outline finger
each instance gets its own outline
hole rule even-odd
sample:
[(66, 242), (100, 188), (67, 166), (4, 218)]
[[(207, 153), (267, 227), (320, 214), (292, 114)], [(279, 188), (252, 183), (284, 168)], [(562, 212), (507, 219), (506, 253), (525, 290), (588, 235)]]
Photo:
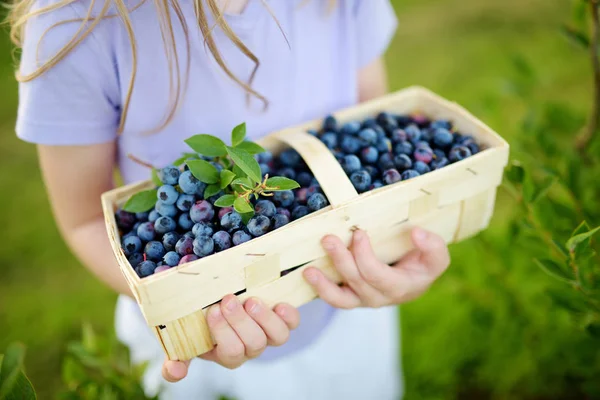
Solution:
[(242, 364), (245, 360), (245, 349), (244, 345), (236, 333), (224, 317), (222, 313), (220, 304), (216, 304), (210, 308), (207, 314), (207, 322), (216, 344), (215, 351), (218, 363), (228, 368), (235, 368)]
[(273, 310), (286, 324), (290, 330), (294, 330), (299, 326), (300, 322), (300, 314), (298, 309), (288, 304), (283, 303), (275, 306)]
[(166, 359), (163, 365), (162, 370), (162, 374), (165, 380), (169, 382), (174, 383), (179, 381), (186, 377), (188, 371), (188, 367), (191, 361), (173, 361)]
[(249, 358), (255, 358), (263, 352), (267, 345), (267, 337), (261, 328), (248, 314), (244, 309), (236, 296), (232, 295), (225, 296), (221, 304), (221, 310), (226, 320), (233, 329), (245, 347), (245, 355)]
[(437, 277), (446, 270), (450, 262), (450, 258), (447, 246), (443, 238), (433, 233), (417, 227), (411, 233), (413, 242), (418, 250), (420, 250), (420, 261), (433, 275)]
[(359, 273), (365, 281), (375, 288), (385, 293), (393, 288), (394, 283), (397, 281), (398, 277), (388, 265), (380, 262), (374, 252), (367, 234), (363, 230), (358, 230), (354, 232), (351, 248)]
[(359, 307), (362, 304), (360, 298), (347, 286), (339, 286), (327, 278), (321, 271), (311, 266), (304, 271), (304, 275), (306, 279), (318, 293), (319, 297), (329, 304), (337, 308), (348, 309)]
[(244, 308), (250, 316), (263, 330), (267, 337), (267, 344), (273, 346), (280, 346), (289, 340), (290, 330), (286, 324), (276, 313), (266, 306), (258, 298), (249, 298), (244, 305)]

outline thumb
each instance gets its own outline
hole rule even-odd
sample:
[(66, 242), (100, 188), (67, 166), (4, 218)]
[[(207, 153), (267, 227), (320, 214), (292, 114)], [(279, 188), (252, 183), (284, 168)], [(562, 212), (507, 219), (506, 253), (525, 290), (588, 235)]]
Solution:
[(425, 230), (416, 226), (411, 233), (413, 243), (419, 251), (419, 261), (429, 270), (433, 272), (437, 275), (441, 274), (448, 266), (450, 262), (450, 258), (447, 246), (443, 238), (436, 234)]
[(191, 361), (176, 361), (166, 360), (163, 364), (162, 370), (162, 374), (165, 380), (172, 383), (177, 382), (181, 380), (186, 377), (188, 372), (188, 367)]

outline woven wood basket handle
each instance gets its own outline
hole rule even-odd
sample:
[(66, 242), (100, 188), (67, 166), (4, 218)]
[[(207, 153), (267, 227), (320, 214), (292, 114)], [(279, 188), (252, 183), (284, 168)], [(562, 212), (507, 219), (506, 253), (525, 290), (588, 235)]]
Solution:
[(300, 131), (283, 131), (275, 136), (277, 139), (296, 150), (302, 157), (318, 181), (323, 191), (334, 208), (340, 206), (357, 197), (358, 194), (342, 167), (328, 148), (317, 138), (307, 133)]

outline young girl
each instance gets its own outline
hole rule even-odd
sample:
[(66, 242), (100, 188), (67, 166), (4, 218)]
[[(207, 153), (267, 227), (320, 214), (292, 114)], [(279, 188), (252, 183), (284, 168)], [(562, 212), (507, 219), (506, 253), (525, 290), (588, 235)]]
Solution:
[(395, 31), (396, 20), (389, 0), (192, 0), (19, 0), (11, 14), (13, 40), (23, 49), (19, 72), (20, 94), (17, 135), (24, 140), (36, 143), (47, 191), (62, 235), (83, 264), (120, 294), (116, 315), (117, 336), (130, 347), (134, 362), (150, 362), (143, 383), (149, 395), (161, 391), (163, 399), (215, 399), (219, 394), (246, 399), (393, 399), (401, 397), (402, 388), (399, 364), (397, 305), (420, 296), (449, 264), (449, 256), (442, 238), (417, 228), (411, 233), (415, 249), (391, 268), (375, 259), (367, 233), (357, 230), (349, 247), (337, 237), (327, 236), (321, 242), (347, 283), (337, 287), (315, 268), (305, 270), (305, 277), (321, 297), (297, 310), (283, 303), (270, 310), (256, 298), (240, 304), (232, 294), (209, 310), (208, 323), (217, 345), (213, 351), (191, 362), (164, 361), (162, 350), (145, 323), (110, 251), (99, 200), (102, 193), (113, 188), (113, 167), (118, 167), (126, 183), (148, 179), (148, 170), (128, 159), (128, 153), (162, 167), (185, 151), (184, 139), (196, 133), (220, 134), (226, 140), (232, 127), (245, 120), (253, 139), (284, 127), (309, 120), (386, 93), (386, 75), (381, 57)]

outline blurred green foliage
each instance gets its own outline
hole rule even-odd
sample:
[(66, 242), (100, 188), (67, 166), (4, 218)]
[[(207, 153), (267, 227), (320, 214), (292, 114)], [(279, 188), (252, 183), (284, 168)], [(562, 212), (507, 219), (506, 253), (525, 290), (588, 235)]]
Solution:
[[(572, 235), (586, 232), (600, 224), (597, 141), (582, 155), (574, 150), (573, 141), (591, 109), (591, 79), (589, 53), (581, 50), (590, 43), (583, 0), (515, 0), (493, 1), (461, 0), (393, 0), (401, 23), (387, 57), (392, 90), (418, 83), (462, 104), (509, 140), (515, 162), (498, 194), (496, 212), (489, 229), (474, 239), (452, 246), (453, 266), (423, 298), (402, 307), (402, 345), (408, 399), (576, 399), (600, 397), (600, 359), (598, 334), (598, 270), (597, 241), (591, 237), (582, 241), (570, 253), (567, 242)], [(68, 252), (55, 227), (36, 165), (35, 148), (14, 138), (17, 93), (8, 39), (0, 36), (0, 128), (4, 134), (0, 136), (0, 183), (7, 188), (18, 188), (19, 195), (0, 195), (0, 226), (11, 235), (0, 240), (0, 261), (4, 267), (0, 286), (0, 351), (17, 339), (29, 346), (25, 365), (40, 398), (53, 398), (82, 384), (86, 377), (93, 377), (86, 390), (114, 391), (113, 378), (138, 394), (133, 383), (139, 371), (123, 369), (124, 355), (104, 349), (89, 356), (89, 346), (68, 344), (79, 338), (82, 319), (90, 319), (101, 337), (111, 337), (115, 295), (98, 283)]]

